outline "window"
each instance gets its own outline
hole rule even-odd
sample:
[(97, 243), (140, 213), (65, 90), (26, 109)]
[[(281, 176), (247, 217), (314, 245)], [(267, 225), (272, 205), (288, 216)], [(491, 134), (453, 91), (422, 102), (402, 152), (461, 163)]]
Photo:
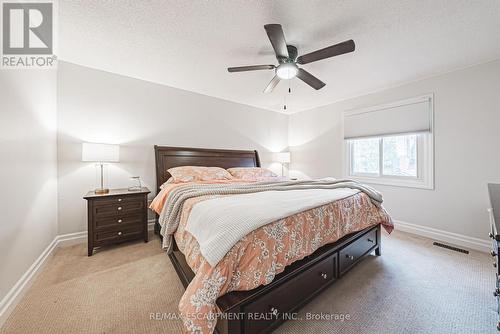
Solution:
[(433, 189), (433, 133), (432, 129), (433, 97), (428, 95), (387, 105), (346, 112), (344, 116), (344, 135), (346, 146), (345, 173), (347, 177), (368, 183)]
[(353, 140), (351, 146), (351, 155), (352, 159), (351, 170), (351, 175), (366, 175), (375, 176), (379, 175), (380, 165), (380, 138), (371, 138), (369, 139), (363, 139)]
[(381, 152), (383, 164), (382, 175), (396, 176), (417, 178), (417, 134), (412, 134), (410, 135), (396, 136), (381, 138), (382, 144), (382, 148)]
[(429, 156), (429, 134), (404, 134), (400, 135), (375, 137), (346, 140), (347, 145), (346, 149), (347, 153), (348, 165), (347, 176), (366, 182), (372, 183), (430, 188), (429, 182), (426, 177), (429, 172), (425, 166), (428, 165)]

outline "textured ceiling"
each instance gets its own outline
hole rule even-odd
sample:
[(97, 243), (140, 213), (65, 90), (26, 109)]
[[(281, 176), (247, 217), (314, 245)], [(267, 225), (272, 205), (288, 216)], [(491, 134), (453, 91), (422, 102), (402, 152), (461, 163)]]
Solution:
[[(304, 110), (407, 82), (490, 60), (500, 58), (500, 4), (498, 0), (386, 0), (342, 1), (338, 0), (282, 1), (206, 0), (130, 1), (60, 0), (59, 5), (59, 58), (74, 63), (275, 111), (280, 111), (286, 94), (289, 112)], [(287, 94), (288, 82), (282, 81), (273, 93), (263, 95), (262, 91), (273, 76), (273, 71), (262, 71), (230, 74), (225, 70), (229, 66), (277, 63), (263, 26), (268, 23), (281, 23), (288, 43), (297, 46), (300, 55), (352, 38), (356, 43), (356, 52), (302, 66), (328, 84), (318, 92), (296, 79), (291, 80), (292, 95)]]

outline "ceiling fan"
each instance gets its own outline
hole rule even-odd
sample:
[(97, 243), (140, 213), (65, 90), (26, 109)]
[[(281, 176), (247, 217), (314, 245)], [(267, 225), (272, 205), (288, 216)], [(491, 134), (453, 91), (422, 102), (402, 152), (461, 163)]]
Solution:
[(282, 79), (287, 80), (297, 77), (318, 91), (326, 84), (305, 70), (297, 66), (297, 64), (303, 65), (327, 58), (355, 51), (355, 44), (353, 40), (348, 40), (298, 57), (297, 48), (292, 45), (287, 45), (282, 28), (280, 24), (268, 24), (264, 26), (266, 31), (275, 52), (279, 64), (277, 66), (273, 65), (258, 65), (235, 67), (229, 67), (228, 72), (238, 72), (260, 70), (275, 70), (275, 75), (264, 90), (264, 93), (270, 93)]

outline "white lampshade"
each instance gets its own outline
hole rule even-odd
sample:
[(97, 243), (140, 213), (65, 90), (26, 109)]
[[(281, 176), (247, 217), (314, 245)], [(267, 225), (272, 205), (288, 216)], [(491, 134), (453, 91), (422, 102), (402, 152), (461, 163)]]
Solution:
[(108, 144), (86, 143), (82, 143), (82, 161), (87, 162), (119, 162), (119, 145)]
[(274, 159), (276, 162), (283, 163), (290, 163), (291, 159), (291, 155), (290, 152), (278, 152), (280, 153), (275, 153), (275, 155)]

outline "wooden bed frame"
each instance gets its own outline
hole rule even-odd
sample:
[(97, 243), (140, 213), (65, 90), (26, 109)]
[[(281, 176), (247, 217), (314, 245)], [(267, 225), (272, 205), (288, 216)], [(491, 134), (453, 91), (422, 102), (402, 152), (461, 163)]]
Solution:
[[(218, 319), (216, 330), (219, 334), (233, 334), (266, 333), (271, 332), (287, 319), (294, 319), (299, 308), (307, 303), (328, 286), (337, 280), (361, 260), (374, 251), (377, 256), (381, 255), (381, 226), (377, 225), (349, 235), (332, 244), (325, 245), (312, 254), (287, 266), (283, 272), (277, 275), (270, 284), (248, 291), (239, 291), (231, 292), (218, 298), (217, 305), (223, 313), (222, 317)], [(260, 167), (258, 151), (207, 149), (155, 146), (157, 189), (171, 177), (167, 171), (171, 167), (186, 166), (210, 166), (226, 168), (239, 167)], [(174, 242), (174, 251), (169, 257), (184, 287), (188, 285), (195, 275), (187, 263), (184, 256), (178, 249)], [(155, 225), (155, 233), (159, 232), (158, 218)]]

